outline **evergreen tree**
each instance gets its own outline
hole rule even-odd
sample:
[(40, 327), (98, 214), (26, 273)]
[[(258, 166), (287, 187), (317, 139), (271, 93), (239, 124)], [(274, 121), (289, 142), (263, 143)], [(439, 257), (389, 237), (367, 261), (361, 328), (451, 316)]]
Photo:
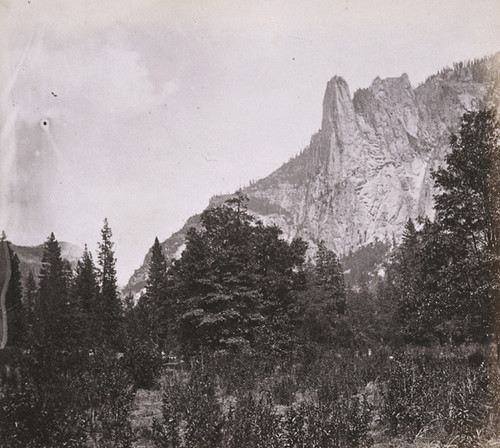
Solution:
[(435, 197), (436, 205), (436, 220), (448, 241), (447, 252), (447, 262), (443, 263), (442, 274), (445, 283), (441, 300), (452, 310), (457, 323), (461, 323), (460, 338), (478, 341), (484, 341), (492, 331), (493, 295), (499, 288), (498, 276), (493, 274), (494, 270), (498, 235), (498, 173), (498, 162), (500, 154), (500, 125), (493, 110), (466, 113), (463, 117), (460, 132), (451, 138), (451, 151), (446, 159), (446, 166), (434, 173), (434, 179), (441, 192)]
[(74, 300), (79, 306), (80, 315), (78, 316), (81, 328), (82, 345), (87, 349), (95, 346), (99, 342), (96, 337), (99, 333), (99, 291), (98, 272), (93, 261), (92, 256), (86, 245), (81, 259), (77, 263), (71, 291)]
[(316, 343), (335, 343), (340, 345), (349, 344), (351, 337), (347, 335), (343, 316), (346, 311), (346, 292), (342, 268), (336, 254), (327, 248), (323, 240), (318, 245), (315, 261), (315, 266), (308, 270), (308, 284), (302, 298), (303, 327), (306, 339), (310, 340)]
[(167, 263), (158, 239), (156, 237), (154, 243), (151, 249), (151, 259), (149, 263), (149, 268), (145, 294), (139, 300), (138, 306), (144, 319), (144, 324), (148, 333), (148, 337), (154, 344), (158, 345), (161, 339), (165, 338), (168, 322), (168, 311), (166, 301), (167, 273)]
[(160, 299), (165, 287), (167, 267), (167, 263), (160, 244), (157, 236), (151, 249), (152, 254), (149, 265), (148, 278), (146, 288), (146, 294), (150, 297)]
[(402, 237), (402, 247), (409, 249), (414, 249), (417, 244), (417, 231), (414, 223), (412, 219), (408, 218)]
[[(265, 334), (269, 343), (282, 321), (279, 316), (283, 317), (282, 310), (289, 306), (290, 297), (288, 293), (293, 287), (296, 271), (300, 269), (299, 261), (303, 259), (304, 246), (297, 242), (289, 244), (279, 239), (280, 231), (276, 228), (265, 227), (248, 213), (246, 207), (247, 198), (238, 194), (219, 206), (206, 210), (201, 216), (202, 230), (189, 229), (185, 251), (180, 260), (176, 262), (171, 272), (174, 278), (175, 292), (181, 300), (180, 334), (189, 351), (196, 351), (204, 347), (212, 350), (249, 348), (255, 345), (258, 337), (260, 348)], [(264, 328), (264, 316), (269, 324)]]
[(432, 174), (440, 192), (435, 196), (436, 218), (435, 222), (426, 221), (421, 231), (416, 231), (411, 221), (407, 225), (402, 243), (393, 256), (392, 265), (388, 271), (387, 282), (392, 285), (389, 289), (398, 297), (399, 305), (398, 313), (405, 337), (416, 342), (426, 344), (433, 341), (462, 343), (466, 341), (485, 342), (492, 332), (494, 295), (500, 288), (497, 275), (493, 274), (496, 261), (497, 228), (496, 207), (499, 157), (500, 153), (499, 126), (494, 110), (465, 113), (459, 134), (451, 137), (451, 150), (446, 159), (446, 165)]
[(243, 349), (253, 342), (255, 336), (253, 330), (260, 317), (257, 311), (259, 297), (257, 291), (251, 287), (247, 266), (254, 228), (249, 224), (254, 220), (245, 210), (243, 197), (237, 197), (235, 201), (227, 202), (220, 206), (205, 211), (202, 215), (203, 230), (191, 229), (188, 233), (186, 248), (178, 264), (182, 287), (185, 298), (184, 307), (185, 311), (181, 318), (181, 331), (182, 339), (189, 343), (191, 351), (204, 347), (211, 349)]
[(27, 340), (29, 341), (30, 345), (34, 343), (35, 309), (37, 300), (38, 290), (35, 278), (31, 270), (28, 275), (24, 286), (23, 297), (24, 306), (26, 314), (26, 324)]
[(421, 276), (422, 265), (421, 264), (419, 236), (412, 219), (408, 219), (403, 233), (401, 245), (392, 254), (391, 265), (387, 273), (386, 279), (390, 285), (390, 291), (397, 306), (397, 316), (402, 335), (409, 341), (417, 341), (422, 343), (426, 340), (427, 336), (421, 327), (421, 317), (429, 317), (423, 316), (420, 309), (424, 287)]
[(52, 233), (45, 243), (39, 280), (38, 296), (35, 306), (35, 319), (34, 326), (35, 344), (40, 348), (42, 355), (41, 361), (43, 370), (46, 374), (51, 375), (55, 369), (64, 370), (77, 369), (81, 353), (84, 323), (81, 318), (82, 313), (80, 304), (71, 293), (70, 288), (72, 277), (71, 268), (68, 262), (62, 259), (60, 246), (53, 233)]
[(42, 260), (42, 265), (39, 277), (39, 288), (36, 312), (36, 326), (35, 331), (38, 344), (42, 347), (43, 355), (43, 365), (49, 372), (52, 368), (58, 354), (64, 350), (66, 345), (67, 328), (68, 318), (66, 305), (68, 301), (67, 287), (65, 271), (63, 261), (61, 257), (61, 247), (52, 232), (44, 245), (44, 250)]
[(316, 267), (314, 271), (314, 280), (316, 285), (320, 288), (330, 301), (330, 306), (340, 314), (344, 314), (346, 303), (345, 304), (346, 296), (344, 278), (341, 266), (338, 258), (334, 252), (328, 249), (322, 240), (318, 246), (316, 258)]
[(500, 130), (495, 110), (472, 112), (464, 114), (459, 134), (451, 136), (451, 150), (446, 159), (446, 165), (434, 173), (434, 178), (437, 186), (441, 188), (440, 193), (435, 196), (437, 220), (443, 228), (461, 239), (476, 254), (485, 249), (491, 252), (497, 238), (493, 218), (495, 212), (493, 200), (498, 181), (493, 170), (498, 159)]
[(8, 346), (14, 346), (18, 347), (23, 346), (27, 342), (26, 325), (26, 314), (24, 305), (22, 301), (22, 295), (21, 276), (19, 268), (19, 260), (17, 254), (16, 255), (8, 244), (8, 250), (10, 259), (11, 275), (7, 291), (5, 304), (7, 309), (8, 331)]
[(116, 275), (116, 260), (114, 256), (111, 227), (110, 229), (107, 219), (105, 219), (101, 234), (102, 240), (99, 244), (98, 260), (100, 268), (100, 297), (99, 304), (97, 308), (99, 315), (99, 328), (98, 335), (103, 342), (115, 348), (119, 346), (120, 340), (121, 304), (118, 293)]
[(56, 447), (61, 446), (76, 447), (87, 446), (91, 438), (94, 446), (130, 446), (130, 426), (127, 418), (133, 396), (132, 383), (121, 361), (103, 350), (99, 350), (89, 353), (86, 339), (89, 335), (81, 331), (87, 325), (99, 293), (95, 267), (87, 250), (77, 265), (76, 274), (73, 278), (69, 264), (62, 260), (60, 246), (52, 233), (45, 243), (38, 292), (33, 276), (29, 276), (26, 284), (24, 302), (28, 310), (33, 309), (35, 341), (31, 349), (8, 361), (9, 371), (1, 378), (0, 405), (0, 446)]
[(425, 345), (438, 341), (444, 342), (449, 338), (451, 327), (446, 323), (445, 308), (441, 309), (439, 292), (440, 276), (446, 244), (442, 237), (440, 227), (426, 219), (420, 232), (416, 230), (413, 221), (409, 219), (404, 230), (401, 244), (394, 252), (391, 259), (391, 263), (386, 273), (386, 293), (391, 297), (390, 301), (397, 305), (396, 316), (400, 335), (408, 342), (414, 342)]
[(304, 267), (307, 244), (299, 238), (295, 238), (289, 243), (282, 238), (282, 231), (275, 225), (265, 226), (260, 223), (256, 228), (255, 240), (252, 247), (253, 257), (250, 263), (253, 281), (261, 296), (259, 309), (264, 321), (259, 330), (259, 338), (258, 343), (261, 347), (272, 351), (274, 355), (286, 355), (297, 343), (297, 329), (302, 318), (298, 300), (298, 292), (304, 288), (306, 281)]

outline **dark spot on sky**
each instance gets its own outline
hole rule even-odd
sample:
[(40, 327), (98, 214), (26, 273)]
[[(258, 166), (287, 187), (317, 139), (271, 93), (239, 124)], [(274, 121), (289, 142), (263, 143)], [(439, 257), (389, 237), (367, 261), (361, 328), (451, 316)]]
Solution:
[(56, 96), (58, 95), (53, 92), (50, 93), (55, 97), (58, 97)]

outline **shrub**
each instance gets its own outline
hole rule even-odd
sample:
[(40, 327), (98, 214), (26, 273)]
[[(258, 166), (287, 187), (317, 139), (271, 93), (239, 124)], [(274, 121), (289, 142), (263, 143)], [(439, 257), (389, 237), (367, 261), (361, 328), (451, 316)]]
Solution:
[(144, 343), (130, 347), (124, 358), (124, 362), (137, 388), (150, 389), (154, 386), (156, 378), (158, 377), (161, 371), (162, 363), (162, 357), (157, 347), (152, 344)]
[(280, 448), (282, 445), (282, 440), (280, 428), (280, 417), (275, 410), (269, 395), (256, 398), (250, 393), (247, 393), (239, 397), (234, 407), (229, 410), (226, 422), (226, 430), (225, 446), (229, 447), (268, 448)]
[(386, 374), (386, 386), (385, 401), (382, 411), (382, 419), (394, 434), (403, 435), (410, 439), (426, 434), (447, 441), (452, 439), (462, 447), (473, 445), (477, 440), (485, 421), (488, 408), (488, 372), (484, 364), (474, 367), (469, 366), (466, 359), (453, 357), (444, 358), (427, 355), (418, 356), (412, 355), (402, 355), (393, 361)]
[(165, 389), (162, 408), (163, 422), (156, 421), (153, 425), (154, 441), (156, 446), (164, 448), (174, 448), (180, 446), (191, 448), (199, 447), (216, 448), (220, 446), (222, 440), (224, 417), (221, 406), (216, 397), (214, 380), (204, 371), (193, 370), (186, 381), (170, 384)]

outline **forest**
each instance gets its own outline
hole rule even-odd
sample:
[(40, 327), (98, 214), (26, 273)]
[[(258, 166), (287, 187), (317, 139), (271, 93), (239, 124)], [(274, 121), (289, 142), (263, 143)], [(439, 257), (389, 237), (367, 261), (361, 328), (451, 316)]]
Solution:
[[(500, 377), (499, 362), (500, 314), (499, 250), (500, 240), (500, 127), (495, 109), (464, 114), (459, 132), (451, 137), (446, 164), (432, 174), (439, 191), (435, 198), (435, 217), (408, 220), (400, 243), (377, 242), (341, 260), (319, 240), (313, 257), (308, 257), (308, 244), (299, 237), (287, 242), (278, 227), (266, 225), (247, 212), (245, 194), (238, 193), (221, 205), (203, 211), (200, 228), (188, 231), (185, 250), (177, 260), (166, 259), (157, 237), (153, 245), (146, 288), (140, 298), (122, 297), (118, 288), (111, 227), (105, 219), (95, 261), (88, 247), (74, 269), (61, 256), (61, 248), (53, 233), (45, 240), (41, 274), (21, 279), (18, 256), (10, 249), (11, 278), (6, 298), (9, 332), (7, 345), (0, 353), (0, 447), (156, 447), (160, 448), (329, 447), (483, 447), (500, 436)], [(162, 397), (153, 418), (137, 423), (132, 411), (144, 396)]]

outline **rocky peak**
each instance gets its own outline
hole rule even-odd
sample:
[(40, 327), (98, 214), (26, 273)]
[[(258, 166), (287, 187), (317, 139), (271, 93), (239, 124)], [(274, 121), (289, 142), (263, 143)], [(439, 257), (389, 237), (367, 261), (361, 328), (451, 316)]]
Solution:
[(354, 117), (354, 112), (350, 106), (352, 103), (349, 88), (347, 83), (341, 76), (335, 76), (327, 83), (323, 103), (323, 109), (322, 130), (324, 134), (329, 134), (337, 129), (338, 125)]
[[(414, 89), (406, 73), (397, 78), (377, 79), (367, 88), (358, 90), (351, 96), (347, 82), (337, 75), (328, 82), (324, 98), (321, 130), (312, 137), (309, 146), (299, 155), (265, 178), (243, 190), (250, 197), (249, 210), (267, 223), (273, 223), (282, 228), (285, 238), (302, 237), (313, 247), (322, 240), (340, 255), (372, 242), (399, 240), (407, 219), (425, 215), (433, 217), (433, 186), (431, 172), (442, 163), (447, 152), (450, 134), (457, 131), (461, 117), (466, 110), (477, 109), (491, 103), (498, 95), (498, 87), (500, 54), (476, 61), (456, 64), (453, 69), (446, 69), (431, 77)], [(185, 233), (184, 228), (162, 244), (169, 256), (180, 253)], [(147, 266), (143, 265), (135, 274), (128, 286), (130, 292), (146, 278)], [(224, 198), (220, 197), (211, 202), (212, 206)]]

